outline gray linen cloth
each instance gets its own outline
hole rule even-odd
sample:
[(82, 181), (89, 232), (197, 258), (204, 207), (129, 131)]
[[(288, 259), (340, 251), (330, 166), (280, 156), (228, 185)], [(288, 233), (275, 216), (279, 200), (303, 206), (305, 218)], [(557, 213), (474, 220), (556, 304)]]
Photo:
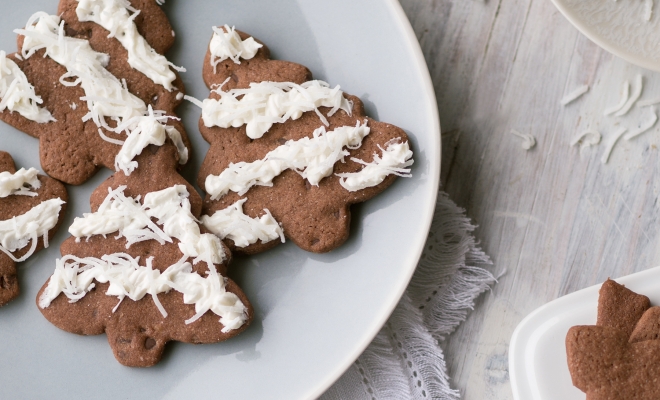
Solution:
[(489, 257), (481, 251), (472, 233), (475, 228), (465, 215), (465, 211), (454, 204), (444, 192), (440, 191), (430, 232), (422, 255), (410, 284), (388, 321), (365, 351), (339, 380), (320, 399), (325, 400), (348, 399), (352, 400), (409, 399), (460, 399), (459, 391), (451, 387), (440, 343), (464, 321), (476, 298), (497, 281), (486, 268), (492, 267)]

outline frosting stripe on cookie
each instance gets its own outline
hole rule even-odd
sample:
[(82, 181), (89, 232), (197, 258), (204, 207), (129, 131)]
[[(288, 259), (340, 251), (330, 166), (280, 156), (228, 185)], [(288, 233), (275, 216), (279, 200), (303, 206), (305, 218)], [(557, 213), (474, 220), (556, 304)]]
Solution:
[(176, 79), (176, 75), (170, 68), (170, 66), (180, 71), (185, 71), (184, 68), (174, 66), (167, 58), (155, 51), (138, 31), (134, 19), (140, 11), (133, 8), (127, 0), (78, 0), (76, 11), (77, 16), (80, 21), (91, 21), (101, 26), (110, 32), (109, 37), (115, 37), (128, 52), (128, 62), (131, 67), (139, 71), (151, 79), (154, 83), (162, 85), (166, 90), (170, 91), (174, 88), (172, 84)]
[(282, 228), (279, 224), (273, 217), (269, 210), (265, 209), (265, 214), (259, 218), (251, 218), (244, 214), (242, 206), (248, 199), (242, 199), (225, 209), (215, 212), (212, 216), (204, 215), (200, 221), (205, 227), (222, 239), (228, 238), (232, 240), (237, 247), (244, 248), (259, 241), (266, 243), (278, 239), (283, 243), (285, 242), (284, 234)]
[(157, 146), (162, 146), (165, 142), (166, 138), (170, 138), (177, 148), (179, 155), (181, 164), (187, 163), (188, 157), (188, 150), (184, 144), (180, 133), (175, 127), (166, 124), (168, 119), (174, 119), (174, 117), (164, 115), (164, 111), (154, 111), (151, 106), (148, 106), (147, 115), (136, 117), (132, 120), (127, 121), (125, 124), (130, 126), (128, 138), (123, 143), (121, 148), (115, 159), (115, 167), (116, 171), (123, 171), (126, 175), (130, 175), (138, 166), (137, 161), (133, 161), (136, 156), (140, 154), (148, 145), (153, 144)]
[(351, 116), (352, 108), (351, 102), (344, 97), (340, 87), (330, 88), (326, 82), (316, 80), (306, 82), (300, 85), (290, 82), (269, 82), (251, 83), (249, 89), (232, 89), (228, 91), (223, 91), (221, 86), (214, 91), (221, 97), (217, 99), (206, 98), (201, 104), (202, 108), (202, 118), (206, 127), (217, 126), (223, 128), (246, 126), (246, 135), (252, 139), (260, 138), (276, 123), (283, 123), (290, 119), (295, 120), (301, 117), (304, 112), (315, 111), (325, 126), (329, 125), (325, 116), (319, 111), (318, 107), (331, 107), (327, 117), (334, 115), (338, 110), (342, 110)]
[(113, 314), (125, 297), (137, 302), (149, 293), (163, 316), (167, 318), (167, 313), (159, 301), (157, 295), (173, 289), (183, 294), (184, 304), (194, 304), (196, 314), (186, 321), (187, 324), (193, 323), (209, 310), (221, 317), (219, 322), (223, 324), (222, 332), (226, 333), (242, 326), (247, 320), (247, 308), (234, 293), (226, 291), (224, 278), (218, 275), (205, 278), (192, 271), (192, 265), (183, 258), (162, 272), (152, 267), (153, 256), (146, 259), (146, 266), (139, 266), (139, 257), (135, 258), (123, 253), (105, 255), (100, 259), (92, 257), (80, 258), (70, 255), (57, 260), (56, 268), (39, 300), (39, 307), (47, 308), (55, 298), (62, 293), (73, 302), (78, 301), (96, 286), (94, 280), (101, 283), (110, 283), (106, 295), (119, 297), (119, 302), (113, 310)]
[[(0, 221), (0, 250), (6, 254), (16, 262), (20, 262), (24, 261), (33, 254), (39, 237), (43, 237), (45, 247), (48, 247), (48, 232), (57, 224), (61, 207), (65, 203), (61, 199), (57, 198), (45, 201), (36, 206), (26, 213), (12, 218), (8, 220)], [(20, 258), (15, 258), (11, 253), (27, 246), (32, 240), (32, 245), (30, 251)]]
[[(150, 129), (141, 129), (146, 122), (164, 124), (170, 116), (164, 117), (162, 111), (156, 111), (159, 118), (154, 118), (154, 112), (140, 99), (128, 91), (127, 86), (105, 68), (108, 63), (108, 55), (94, 51), (87, 40), (65, 36), (63, 22), (60, 17), (39, 12), (29, 19), (25, 29), (19, 29), (14, 32), (25, 36), (22, 51), (23, 57), (28, 58), (41, 49), (45, 49), (48, 56), (69, 71), (59, 79), (61, 84), (69, 86), (81, 85), (86, 95), (80, 99), (87, 102), (89, 112), (82, 121), (93, 120), (98, 127), (117, 133), (125, 132), (130, 136), (138, 132), (153, 132), (157, 127)], [(180, 133), (173, 127), (165, 127), (165, 131), (175, 144), (179, 152), (180, 163), (185, 164), (188, 159), (188, 151), (182, 141)], [(124, 157), (127, 153), (140, 154), (144, 147), (123, 149), (122, 157), (116, 161), (116, 167), (128, 175), (134, 170), (136, 164), (125, 161)], [(116, 126), (112, 127), (107, 124), (106, 117), (116, 122)], [(110, 140), (99, 130), (101, 137), (116, 144), (117, 140)], [(148, 138), (140, 142), (149, 143)], [(141, 141), (133, 140), (133, 145)]]
[[(185, 256), (195, 258), (194, 263), (201, 261), (207, 262), (211, 275), (218, 275), (213, 265), (221, 263), (227, 258), (220, 241), (214, 234), (202, 234), (195, 218), (192, 214), (188, 191), (184, 185), (177, 185), (160, 191), (148, 193), (144, 198), (144, 204), (140, 204), (139, 200), (124, 195), (125, 185), (113, 190), (109, 188), (109, 193), (96, 212), (84, 214), (82, 218), (76, 218), (68, 231), (78, 239), (95, 235), (104, 235), (116, 232), (127, 240), (127, 248), (135, 243), (147, 240), (155, 240), (162, 244), (166, 242), (172, 243), (174, 238), (179, 240), (179, 249)], [(156, 218), (157, 224), (151, 219)]]
[(235, 30), (235, 27), (230, 27), (224, 24), (224, 27), (213, 27), (214, 34), (209, 45), (210, 56), (210, 63), (214, 68), (216, 73), (217, 65), (225, 60), (230, 59), (236, 64), (241, 64), (240, 59), (248, 60), (254, 58), (259, 49), (264, 46), (256, 42), (252, 36), (243, 41)]
[(400, 143), (398, 139), (394, 139), (386, 144), (386, 150), (379, 146), (382, 152), (382, 157), (374, 153), (374, 160), (371, 164), (356, 158), (351, 158), (351, 160), (366, 166), (357, 173), (347, 173), (337, 174), (340, 178), (340, 184), (347, 190), (352, 192), (379, 185), (388, 176), (393, 174), (402, 177), (411, 177), (409, 166), (415, 162), (412, 160), (413, 152), (410, 150), (408, 142)]
[(43, 102), (41, 97), (36, 95), (34, 87), (29, 82), (27, 78), (23, 72), (14, 61), (6, 57), (6, 53), (0, 50), (0, 111), (7, 109), (12, 112), (16, 111), (25, 118), (38, 123), (47, 123), (55, 120), (47, 109), (37, 106)]
[(37, 196), (37, 194), (29, 189), (40, 189), (41, 184), (37, 176), (38, 172), (34, 167), (27, 170), (22, 168), (14, 173), (7, 171), (0, 172), (0, 198), (4, 198), (13, 195), (18, 195)]
[(315, 130), (312, 138), (306, 137), (296, 141), (290, 140), (267, 154), (265, 158), (249, 163), (243, 162), (233, 163), (219, 175), (210, 175), (206, 178), (205, 185), (207, 193), (215, 200), (225, 195), (230, 191), (236, 192), (243, 196), (252, 186), (272, 186), (272, 180), (287, 169), (293, 169), (311, 184), (317, 186), (321, 179), (331, 175), (335, 163), (344, 159), (350, 153), (343, 147), (354, 148), (360, 148), (363, 139), (371, 132), (366, 122), (362, 125), (358, 122), (355, 127), (344, 126), (328, 132), (323, 126)]

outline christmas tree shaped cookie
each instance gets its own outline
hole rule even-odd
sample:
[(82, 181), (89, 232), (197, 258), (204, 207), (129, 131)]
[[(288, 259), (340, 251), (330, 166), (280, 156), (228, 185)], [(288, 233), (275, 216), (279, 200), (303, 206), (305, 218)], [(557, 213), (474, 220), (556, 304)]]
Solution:
[(62, 258), (57, 261), (55, 271), (39, 292), (37, 303), (40, 310), (49, 321), (63, 330), (84, 335), (96, 335), (105, 332), (116, 359), (123, 365), (141, 367), (152, 366), (159, 361), (167, 342), (172, 340), (191, 343), (213, 343), (231, 338), (246, 329), (253, 315), (252, 308), (241, 289), (225, 275), (230, 252), (215, 235), (206, 232), (197, 221), (202, 209), (202, 198), (177, 172), (177, 149), (167, 142), (164, 146), (149, 145), (136, 159), (140, 166), (129, 176), (119, 171), (96, 189), (91, 198), (91, 212), (75, 220), (69, 230), (72, 235), (61, 246)]
[(12, 157), (8, 153), (0, 151), (0, 307), (15, 298), (19, 293), (19, 288), (16, 272), (16, 263), (24, 261), (36, 251), (48, 246), (49, 241), (53, 236), (60, 224), (65, 214), (67, 195), (65, 187), (59, 182), (51, 178), (38, 174), (35, 168), (16, 170)]
[(42, 169), (53, 177), (69, 184), (82, 184), (101, 166), (130, 174), (136, 167), (134, 159), (148, 144), (162, 145), (166, 141), (176, 144), (181, 164), (187, 162), (190, 145), (183, 126), (173, 112), (184, 96), (183, 84), (174, 67), (163, 55), (173, 43), (174, 35), (166, 16), (154, 0), (61, 0), (56, 16), (39, 11), (29, 19), (23, 29), (18, 29), (18, 53), (7, 55), (0, 53), (0, 119), (38, 139)]
[[(202, 135), (212, 145), (200, 170), (198, 183), (207, 193), (202, 221), (207, 228), (226, 240), (232, 249), (242, 253), (251, 254), (265, 250), (288, 238), (307, 251), (327, 252), (341, 245), (349, 236), (350, 206), (367, 200), (379, 194), (399, 176), (409, 176), (412, 155), (406, 134), (401, 128), (366, 117), (361, 99), (342, 92), (338, 86), (333, 88), (325, 82), (312, 80), (310, 70), (298, 64), (270, 59), (268, 47), (246, 34), (225, 26), (215, 29), (204, 63), (203, 78), (212, 91), (209, 98), (197, 104), (203, 109), (199, 125)], [(229, 215), (241, 216), (246, 223), (231, 225)], [(267, 228), (246, 230), (246, 226), (257, 223)]]

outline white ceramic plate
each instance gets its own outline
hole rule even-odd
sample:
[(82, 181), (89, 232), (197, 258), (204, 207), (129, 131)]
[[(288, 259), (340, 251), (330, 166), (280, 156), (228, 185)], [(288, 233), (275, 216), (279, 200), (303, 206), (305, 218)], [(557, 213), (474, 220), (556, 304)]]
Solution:
[[(571, 327), (577, 325), (595, 325), (597, 313), (598, 295), (601, 283), (552, 301), (536, 310), (524, 319), (515, 330), (511, 340), (509, 352), (509, 369), (514, 400), (583, 400), (587, 397), (583, 392), (573, 386), (567, 364), (565, 345), (565, 337)], [(617, 282), (638, 293), (648, 296), (653, 306), (660, 304), (660, 266), (618, 279)]]
[[(248, 294), (256, 310), (255, 322), (243, 335), (222, 344), (196, 346), (171, 342), (160, 364), (150, 369), (127, 369), (116, 362), (104, 336), (82, 337), (60, 331), (45, 320), (35, 306), (36, 293), (52, 272), (59, 245), (68, 235), (63, 228), (49, 247), (18, 267), (22, 295), (0, 310), (0, 390), (3, 398), (173, 398), (303, 399), (318, 396), (346, 370), (373, 338), (400, 299), (421, 253), (434, 209), (440, 171), (440, 131), (433, 88), (418, 43), (400, 5), (394, 0), (335, 0), (328, 2), (285, 0), (259, 1), (169, 0), (164, 7), (177, 34), (176, 47), (168, 54), (174, 63), (189, 69), (183, 76), (188, 93), (203, 100), (209, 94), (201, 79), (202, 62), (214, 25), (229, 23), (265, 41), (272, 50), (273, 57), (303, 63), (319, 78), (363, 98), (369, 115), (402, 127), (410, 135), (415, 153), (414, 179), (400, 179), (380, 197), (354, 209), (351, 239), (337, 251), (322, 255), (308, 254), (289, 243), (265, 254), (235, 262), (230, 273)], [(16, 49), (14, 29), (21, 27), (32, 13), (39, 11), (56, 12), (57, 0), (35, 0), (5, 4), (0, 15), (0, 48), (12, 53)], [(0, 123), (0, 148), (12, 153), (19, 167), (38, 166), (38, 141)], [(192, 182), (208, 148), (196, 129), (200, 110), (188, 103), (179, 108), (194, 147), (194, 156), (183, 174)], [(71, 200), (65, 227), (76, 216), (89, 211), (89, 194), (110, 174), (104, 170), (82, 187), (69, 187)]]
[(630, 62), (648, 69), (660, 71), (660, 48), (657, 37), (660, 27), (660, 5), (656, 3), (650, 14), (647, 8), (647, 1), (635, 0), (623, 0), (619, 1), (607, 0), (551, 0), (570, 22), (587, 37), (606, 50)]

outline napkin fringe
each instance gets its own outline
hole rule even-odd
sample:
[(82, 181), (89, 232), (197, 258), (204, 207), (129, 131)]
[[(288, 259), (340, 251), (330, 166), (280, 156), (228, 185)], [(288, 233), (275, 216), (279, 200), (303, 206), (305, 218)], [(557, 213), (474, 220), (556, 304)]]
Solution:
[(497, 281), (486, 268), (493, 267), (490, 259), (481, 249), (472, 234), (475, 227), (465, 215), (465, 210), (455, 205), (442, 191), (437, 201), (435, 214), (424, 251), (410, 285), (388, 321), (370, 345), (339, 381), (324, 394), (323, 400), (342, 399), (420, 399), (459, 400), (460, 392), (451, 387), (443, 352), (439, 344), (465, 320), (469, 311), (473, 309), (475, 299)]

